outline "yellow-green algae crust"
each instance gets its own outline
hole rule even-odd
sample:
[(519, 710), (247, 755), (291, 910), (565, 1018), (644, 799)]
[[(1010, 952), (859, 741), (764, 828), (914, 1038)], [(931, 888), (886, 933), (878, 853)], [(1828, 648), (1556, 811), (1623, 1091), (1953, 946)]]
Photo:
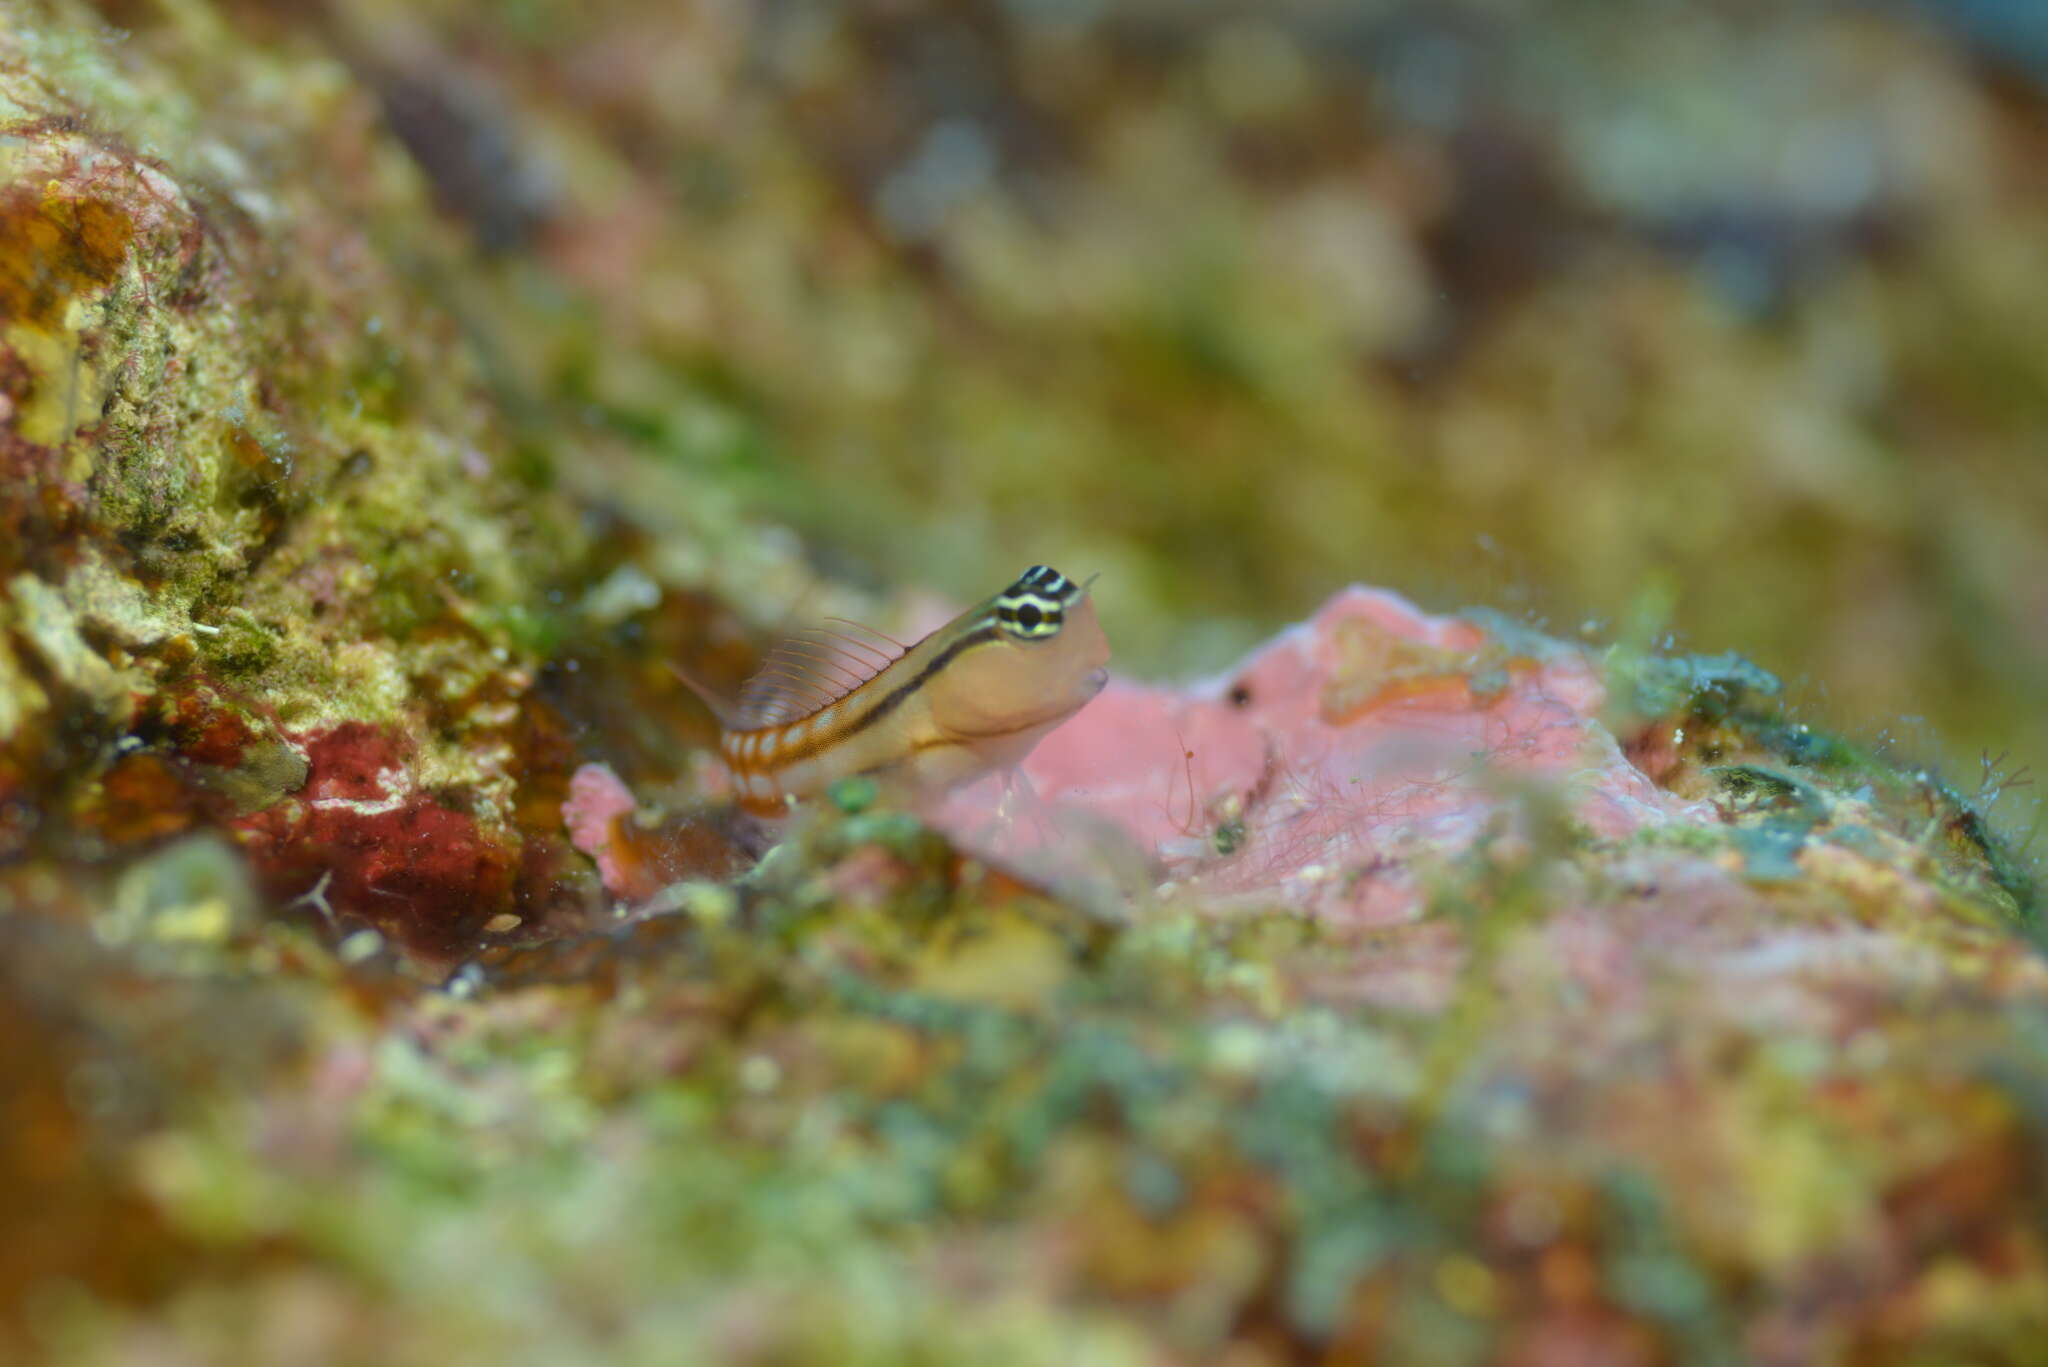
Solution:
[[(431, 625), (455, 625), (469, 638), (465, 682), (528, 665), (491, 621), (539, 597), (521, 549), (546, 544), (557, 567), (578, 553), (575, 519), (507, 474), (506, 439), (459, 334), (418, 290), (419, 260), (393, 260), (379, 244), (402, 239), (406, 256), (446, 256), (410, 166), (382, 134), (373, 104), (337, 62), (238, 41), (226, 21), (203, 6), (167, 7), (147, 55), (106, 37), (84, 7), (15, 5), (0, 41), (0, 169), (21, 297), (6, 319), (5, 343), (21, 375), (10, 428), (15, 459), (45, 472), (46, 487), (14, 486), (10, 500), (64, 500), (65, 510), (19, 509), (5, 557), (18, 626), (13, 641), (62, 694), (29, 711), (15, 694), (6, 742), (49, 725), (49, 709), (74, 703), (118, 726), (154, 685), (192, 669), (260, 697), (277, 724), (304, 731), (352, 719), (403, 727), (415, 723), (421, 679), (447, 684), (448, 661), (419, 642)], [(456, 745), (432, 750), (450, 781), (502, 798), (508, 780), (484, 752)], [(64, 658), (79, 638), (112, 639), (129, 658), (108, 677)]]

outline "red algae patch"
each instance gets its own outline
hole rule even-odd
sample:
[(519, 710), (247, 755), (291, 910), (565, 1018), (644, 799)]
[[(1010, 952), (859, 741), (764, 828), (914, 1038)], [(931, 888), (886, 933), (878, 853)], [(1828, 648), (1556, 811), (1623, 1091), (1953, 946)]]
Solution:
[[(1114, 680), (1094, 702), (1040, 745), (1023, 767), (1035, 791), (1058, 814), (1051, 829), (1081, 821), (1106, 826), (1135, 845), (1169, 878), (1197, 883), (1210, 894), (1253, 897), (1332, 917), (1382, 924), (1409, 919), (1420, 909), (1417, 865), (1467, 849), (1512, 807), (1548, 801), (1595, 837), (1619, 838), (1694, 814), (1631, 765), (1598, 717), (1605, 693), (1588, 660), (1560, 644), (1539, 657), (1519, 655), (1472, 622), (1426, 615), (1392, 593), (1353, 586), (1221, 676), (1179, 690)], [(957, 795), (936, 814), (939, 825), (991, 856), (1032, 861), (1047, 849), (1048, 824), (994, 821), (995, 785), (980, 784)]]
[(305, 899), (323, 908), (357, 915), (415, 952), (432, 957), (453, 953), (471, 942), (486, 920), (504, 908), (512, 890), (517, 851), (484, 831), (474, 816), (446, 805), (415, 784), (406, 741), (368, 723), (351, 722), (303, 739), (311, 771), (302, 792), (236, 824), (250, 857), (276, 896)]

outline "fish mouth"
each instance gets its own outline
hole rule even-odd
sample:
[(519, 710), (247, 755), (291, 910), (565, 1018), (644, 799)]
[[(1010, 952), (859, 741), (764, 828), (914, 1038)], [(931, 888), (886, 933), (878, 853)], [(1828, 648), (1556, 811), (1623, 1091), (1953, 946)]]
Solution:
[(1109, 670), (1104, 666), (1093, 671), (1084, 678), (1080, 691), (1088, 698), (1092, 698), (1104, 688), (1109, 678)]

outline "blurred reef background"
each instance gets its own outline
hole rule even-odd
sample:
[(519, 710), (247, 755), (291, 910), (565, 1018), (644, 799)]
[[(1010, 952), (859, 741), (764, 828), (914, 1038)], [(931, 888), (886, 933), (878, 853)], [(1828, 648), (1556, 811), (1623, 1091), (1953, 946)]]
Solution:
[[(503, 0), (0, 0), (0, 1168), (0, 1357), (72, 1362), (1993, 1362), (2048, 1362), (2048, 1036), (2029, 776), (2048, 756), (2048, 12), (2024, 3), (1148, 3), (1143, 0)], [(1092, 573), (1123, 673), (1168, 679), (1218, 671), (1353, 579), (1492, 614), (1469, 680), (1573, 644), (1601, 662), (1617, 749), (1718, 826), (1615, 846), (1543, 813), (1438, 868), (1420, 939), (1182, 905), (1135, 924), (976, 864), (912, 820), (829, 813), (758, 870), (702, 801), (710, 723), (668, 671), (681, 660), (730, 687), (780, 623), (829, 610), (895, 627), (990, 590), (1033, 561)], [(676, 904), (624, 924), (561, 817), (579, 764), (605, 762), (648, 806), (630, 839)], [(1615, 941), (1548, 914), (1630, 897), (1698, 918)], [(1417, 990), (1360, 993), (1381, 961)], [(1713, 962), (1639, 958), (1662, 937)]]

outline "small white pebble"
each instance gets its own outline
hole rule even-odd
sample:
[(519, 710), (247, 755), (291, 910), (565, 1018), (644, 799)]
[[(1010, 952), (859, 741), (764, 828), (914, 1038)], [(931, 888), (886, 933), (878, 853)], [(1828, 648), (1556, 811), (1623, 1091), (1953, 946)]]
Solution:
[(745, 1059), (740, 1068), (739, 1081), (745, 1090), (758, 1094), (774, 1091), (781, 1079), (781, 1068), (773, 1058), (762, 1054), (754, 1054)]
[(352, 965), (361, 963), (375, 956), (382, 951), (384, 944), (382, 935), (373, 929), (364, 928), (349, 935), (341, 941), (336, 951), (337, 956), (343, 963)]

